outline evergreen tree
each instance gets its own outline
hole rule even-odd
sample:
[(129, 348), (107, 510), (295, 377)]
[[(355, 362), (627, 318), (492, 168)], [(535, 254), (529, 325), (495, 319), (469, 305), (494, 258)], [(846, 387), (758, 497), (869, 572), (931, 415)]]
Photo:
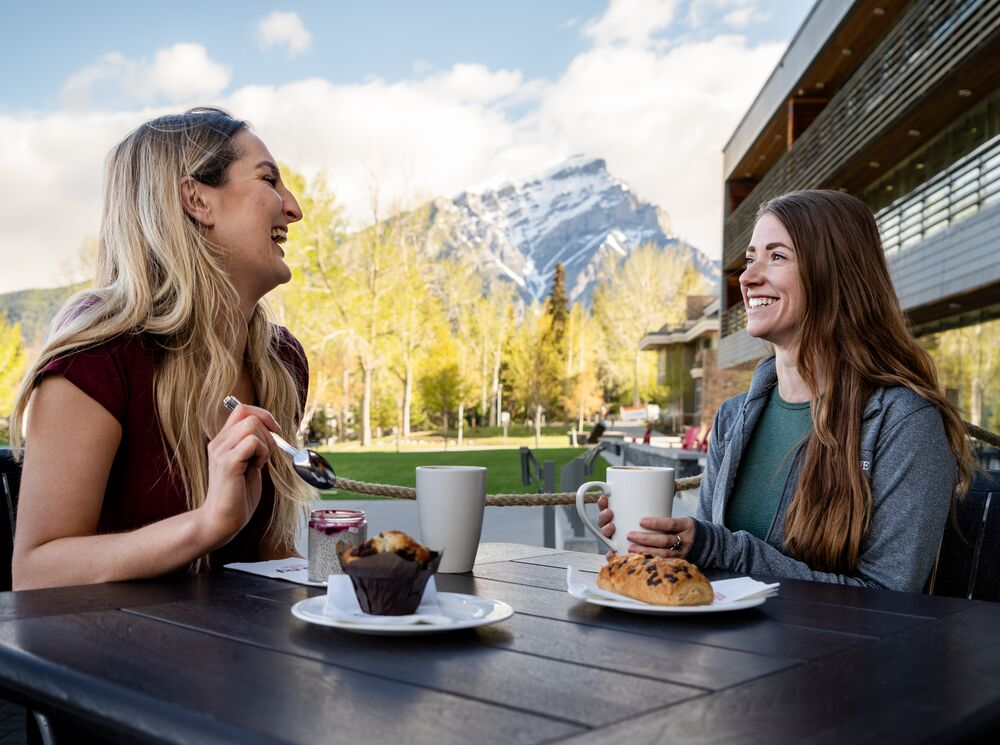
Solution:
[[(562, 262), (557, 262), (555, 268), (552, 287), (547, 303), (547, 312), (550, 317), (549, 334), (557, 349), (562, 349), (566, 331), (569, 313), (569, 306), (565, 286), (565, 271)], [(562, 353), (559, 357), (565, 357)]]

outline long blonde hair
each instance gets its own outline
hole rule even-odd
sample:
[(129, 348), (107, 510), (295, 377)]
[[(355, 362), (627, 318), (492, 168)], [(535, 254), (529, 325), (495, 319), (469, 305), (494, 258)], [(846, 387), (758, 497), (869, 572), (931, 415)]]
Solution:
[[(228, 166), (240, 156), (233, 139), (249, 125), (219, 109), (200, 108), (159, 118), (139, 126), (110, 152), (106, 166), (96, 288), (72, 296), (59, 312), (39, 356), (21, 383), (10, 424), (12, 446), (19, 449), (26, 408), (41, 371), (54, 359), (125, 334), (148, 333), (162, 352), (153, 383), (156, 409), (169, 463), (179, 472), (190, 510), (204, 504), (208, 485), (207, 441), (216, 435), (220, 404), (236, 384), (243, 360), (234, 353), (231, 340), (241, 338), (241, 325), (247, 325), (238, 305), (238, 295), (227, 274), (223, 249), (209, 242), (182, 207), (180, 179), (186, 175), (213, 187), (226, 184)], [(246, 357), (260, 406), (271, 411), (285, 433), (295, 432), (301, 412), (296, 385), (279, 356), (280, 331), (263, 302), (258, 302), (248, 323)], [(275, 490), (274, 507), (265, 538), (281, 549), (292, 550), (300, 515), (312, 493), (295, 473), (289, 459), (279, 456), (268, 463)]]
[[(874, 215), (860, 199), (839, 192), (816, 190), (787, 193), (762, 204), (757, 215), (772, 214), (784, 225), (794, 245), (805, 298), (796, 365), (809, 390), (812, 404), (813, 431), (807, 440), (802, 471), (785, 520), (786, 543), (792, 555), (823, 571), (854, 573), (862, 544), (869, 530), (874, 498), (857, 456), (860, 447), (863, 409), (877, 387), (905, 386), (935, 406), (941, 414), (949, 447), (958, 462), (961, 479), (959, 490), (964, 491), (974, 468), (957, 408), (942, 393), (933, 361), (911, 334), (892, 284)], [(819, 381), (826, 387), (820, 396)]]

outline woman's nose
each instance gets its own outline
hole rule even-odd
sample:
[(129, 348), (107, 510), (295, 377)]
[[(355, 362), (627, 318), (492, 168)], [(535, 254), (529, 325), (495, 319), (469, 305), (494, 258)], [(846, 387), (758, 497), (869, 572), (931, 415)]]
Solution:
[(300, 221), (303, 217), (303, 213), (295, 197), (291, 192), (286, 190), (283, 207), (289, 223)]
[(740, 285), (746, 287), (758, 283), (759, 281), (756, 270), (754, 270), (755, 264), (749, 264), (739, 276), (739, 281)]

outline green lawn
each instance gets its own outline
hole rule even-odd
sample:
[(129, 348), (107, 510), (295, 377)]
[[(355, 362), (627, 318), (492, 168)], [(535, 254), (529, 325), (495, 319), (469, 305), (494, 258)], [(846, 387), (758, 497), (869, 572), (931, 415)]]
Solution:
[[(535, 490), (521, 484), (519, 453), (517, 449), (500, 450), (480, 450), (445, 452), (440, 451), (395, 453), (326, 451), (322, 453), (333, 466), (338, 475), (354, 480), (415, 487), (415, 467), (422, 465), (473, 465), (484, 466), (488, 468), (487, 489), (489, 494), (508, 493), (529, 493)], [(554, 460), (557, 466), (556, 489), (559, 488), (559, 466), (586, 452), (578, 448), (551, 448), (532, 451), (539, 462)], [(597, 458), (592, 480), (604, 480), (607, 464), (603, 459)], [(334, 490), (323, 494), (324, 498), (347, 499), (358, 499), (361, 495)]]

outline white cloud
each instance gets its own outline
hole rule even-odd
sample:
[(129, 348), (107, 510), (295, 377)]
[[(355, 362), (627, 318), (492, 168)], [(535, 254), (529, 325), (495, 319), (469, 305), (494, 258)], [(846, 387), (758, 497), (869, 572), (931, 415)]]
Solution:
[(231, 68), (211, 59), (203, 46), (191, 43), (180, 43), (156, 51), (151, 62), (145, 59), (130, 59), (117, 52), (104, 54), (91, 65), (70, 76), (63, 85), (62, 92), (67, 105), (78, 108), (87, 106), (95, 94), (112, 90), (117, 97), (124, 93), (131, 100), (146, 103), (165, 100), (174, 103), (210, 98), (220, 93), (231, 80)]
[(611, 0), (608, 10), (601, 18), (588, 22), (583, 29), (583, 33), (592, 39), (599, 45), (607, 45), (616, 43), (641, 44), (647, 41), (651, 35), (668, 27), (673, 19), (678, 0)]
[(693, 28), (701, 28), (712, 22), (716, 18), (720, 19), (722, 24), (734, 29), (743, 29), (752, 24), (767, 22), (771, 16), (771, 11), (762, 9), (759, 0), (693, 0), (689, 7), (686, 21)]
[(196, 44), (177, 44), (156, 52), (153, 64), (146, 69), (144, 82), (152, 92), (161, 94), (169, 101), (176, 102), (215, 96), (225, 88), (231, 77), (230, 68), (210, 59), (204, 47)]
[(273, 12), (260, 21), (257, 28), (257, 40), (260, 47), (265, 50), (275, 47), (285, 47), (287, 55), (290, 59), (306, 52), (310, 49), (312, 41), (312, 34), (305, 26), (299, 15), (294, 12)]
[(547, 93), (539, 113), (540, 140), (563, 144), (567, 151), (605, 157), (611, 172), (628, 182), (640, 196), (663, 207), (670, 215), (675, 232), (711, 255), (718, 256), (721, 244), (722, 148), (785, 47), (778, 43), (749, 48), (741, 37), (732, 36), (675, 46), (662, 53), (632, 48), (598, 48), (576, 57), (561, 80)]
[[(380, 182), (383, 203), (390, 206), (405, 196), (450, 196), (503, 174), (512, 179), (529, 177), (576, 152), (606, 159), (611, 173), (627, 181), (640, 196), (667, 209), (676, 233), (716, 257), (721, 246), (721, 149), (784, 50), (784, 44), (751, 45), (741, 36), (724, 36), (663, 46), (647, 43), (647, 36), (608, 31), (615, 24), (593, 22), (606, 31), (554, 81), (525, 80), (521, 72), (466, 64), (392, 83), (377, 79), (345, 86), (316, 77), (278, 86), (246, 86), (215, 100), (238, 116), (249, 119), (276, 157), (311, 177), (323, 172), (352, 220), (359, 225), (369, 216), (369, 190), (374, 173)], [(16, 189), (0, 203), (0, 221), (6, 233), (0, 252), (0, 291), (65, 281), (49, 268), (61, 266), (98, 227), (101, 167), (107, 150), (137, 124), (166, 110), (162, 108), (123, 112), (73, 111), (41, 116), (0, 113), (0, 160)], [(124, 79), (121, 59), (110, 57), (78, 81), (83, 90), (106, 74)], [(169, 90), (169, 84), (159, 80), (157, 90)], [(157, 81), (147, 70), (142, 79)], [(617, 11), (613, 2), (606, 19)]]
[(100, 199), (103, 163), (106, 151), (132, 129), (151, 116), (149, 111), (139, 111), (120, 114), (59, 113), (46, 116), (18, 115), (0, 115), (0, 156), (10, 180), (0, 205), (0, 222), (6, 235), (0, 250), (0, 292), (32, 286), (50, 286), (67, 282), (63, 269), (68, 259), (78, 254), (86, 238), (97, 233), (100, 216)]

